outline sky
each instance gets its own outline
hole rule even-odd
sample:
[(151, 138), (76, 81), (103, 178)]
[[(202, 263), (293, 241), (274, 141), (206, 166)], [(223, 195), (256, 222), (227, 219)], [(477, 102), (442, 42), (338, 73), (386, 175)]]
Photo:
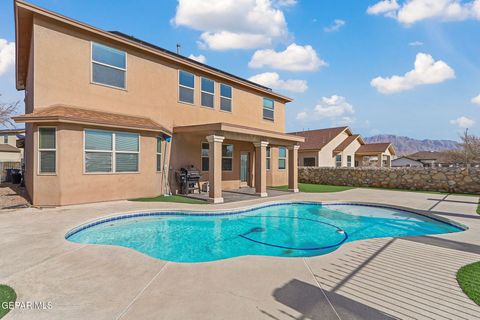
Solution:
[[(104, 1), (83, 0), (31, 0), (32, 3), (105, 30), (117, 30), (174, 51), (178, 42), (182, 54), (226, 71), (267, 86), (295, 100), (286, 107), (286, 130), (293, 131), (348, 125), (357, 133), (367, 136), (379, 134), (394, 134), (421, 139), (457, 139), (467, 127), (471, 133), (480, 135), (480, 6), (480, 0), (216, 0), (144, 0)], [(0, 102), (23, 100), (23, 93), (15, 90), (14, 58), (15, 42), (13, 7), (12, 1), (1, 0), (0, 8)]]

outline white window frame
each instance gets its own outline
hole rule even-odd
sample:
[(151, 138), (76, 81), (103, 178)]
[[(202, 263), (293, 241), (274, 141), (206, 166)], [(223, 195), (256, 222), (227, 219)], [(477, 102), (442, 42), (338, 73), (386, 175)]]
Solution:
[[(179, 103), (191, 105), (195, 105), (195, 100), (196, 102), (195, 95), (196, 75), (193, 73), (185, 70), (179, 69), (178, 68), (177, 77), (177, 82), (178, 86), (177, 95), (177, 100)], [(181, 71), (192, 74), (194, 78), (193, 79), (193, 88), (186, 86), (180, 84), (180, 73)], [(183, 101), (180, 100), (180, 87), (186, 88), (192, 90), (193, 90), (193, 101), (192, 103)]]
[(347, 167), (352, 167), (352, 157), (351, 155), (347, 155)]
[[(270, 146), (266, 146), (266, 160), (269, 160), (267, 161), (266, 162), (266, 170), (269, 171), (271, 170), (271, 148)], [(268, 163), (268, 167), (267, 165)]]
[[(231, 172), (233, 171), (234, 163), (233, 161), (234, 157), (234, 152), (235, 148), (233, 144), (231, 143), (225, 143), (227, 144), (222, 144), (222, 172)], [(227, 146), (230, 145), (232, 146), (232, 155), (231, 157), (227, 156), (223, 156), (223, 146)], [(224, 170), (223, 167), (223, 159), (231, 159), (232, 163), (231, 170)]]
[[(342, 167), (342, 155), (336, 155), (335, 158), (335, 167)], [(341, 158), (338, 158), (339, 157)]]
[[(278, 148), (278, 157), (277, 166), (279, 171), (283, 171), (287, 169), (287, 160), (288, 152), (286, 147), (285, 146), (281, 146), (279, 147)], [(285, 168), (280, 168), (280, 160), (281, 160), (284, 159), (285, 161)], [(283, 149), (281, 148), (285, 149), (285, 157), (281, 157), (280, 154), (280, 149)]]
[[(201, 91), (200, 98), (200, 106), (208, 109), (213, 110), (215, 109), (215, 81), (209, 78), (205, 77), (200, 77), (200, 93)], [(212, 81), (213, 81), (213, 93), (211, 93), (207, 91), (203, 91), (202, 86), (202, 80), (204, 79)], [(205, 94), (211, 95), (212, 97), (213, 104), (212, 107), (204, 105), (203, 106), (202, 96), (203, 92)]]
[[(219, 83), (219, 90), (220, 102), (219, 100), (220, 105), (219, 107), (220, 111), (228, 113), (232, 113), (233, 111), (233, 95), (234, 89), (233, 91), (233, 86), (223, 83)], [(221, 87), (222, 85), (230, 87), (231, 91), (231, 97), (222, 96), (221, 91)], [(230, 110), (223, 110), (221, 106), (221, 101), (222, 97), (224, 99), (230, 100)]]
[[(38, 157), (37, 172), (38, 175), (50, 176), (54, 176), (57, 175), (58, 167), (57, 146), (58, 148), (57, 130), (58, 130), (56, 126), (40, 126), (37, 129), (38, 138), (37, 136), (38, 149), (37, 156)], [(55, 149), (41, 149), (40, 146), (40, 129), (42, 129), (43, 128), (51, 128), (55, 129)], [(41, 172), (41, 151), (54, 151), (55, 153), (55, 172)]]
[(3, 139), (4, 139), (3, 143), (6, 144), (8, 144), (8, 139), (9, 141), (8, 137), (9, 138), (8, 134), (4, 134), (6, 135), (3, 135)]
[[(139, 174), (141, 171), (141, 163), (140, 159), (141, 143), (141, 135), (137, 133), (125, 131), (120, 131), (106, 130), (91, 128), (84, 128), (83, 133), (83, 173), (87, 175), (100, 175), (123, 174)], [(86, 172), (86, 152), (90, 152), (92, 153), (96, 152), (101, 153), (111, 153), (112, 161), (112, 170), (109, 172)], [(86, 130), (108, 132), (112, 133), (112, 150), (85, 150), (86, 142)], [(116, 172), (116, 153), (138, 154), (138, 171), (126, 171)], [(133, 134), (138, 136), (138, 151), (116, 151), (116, 133), (124, 133)]]
[[(155, 157), (156, 165), (156, 172), (161, 172), (163, 171), (162, 164), (162, 148), (164, 139), (162, 137), (158, 136), (156, 138), (156, 159)], [(159, 155), (160, 157), (160, 170), (157, 165)], [(158, 151), (158, 144), (160, 140), (160, 151)], [(140, 140), (140, 137), (139, 138)]]
[[(126, 51), (115, 48), (104, 44), (99, 42), (90, 41), (90, 80), (91, 84), (93, 84), (120, 90), (127, 91), (128, 83), (127, 75), (128, 63), (128, 54)], [(93, 79), (93, 65), (94, 63), (98, 65), (100, 65), (114, 69), (124, 71), (125, 75), (125, 86), (124, 88), (106, 84), (97, 82), (96, 83)], [(105, 46), (125, 53), (125, 68), (121, 68), (111, 65), (99, 62), (93, 60), (93, 43)]]

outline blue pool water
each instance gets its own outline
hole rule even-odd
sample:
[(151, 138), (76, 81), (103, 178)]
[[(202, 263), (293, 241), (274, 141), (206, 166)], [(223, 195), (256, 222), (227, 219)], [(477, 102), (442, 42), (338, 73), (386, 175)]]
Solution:
[(371, 238), (427, 235), (464, 231), (460, 227), (410, 212), (384, 207), (346, 204), (289, 203), (257, 208), (246, 212), (215, 215), (173, 214), (163, 213), (132, 216), (111, 221), (104, 221), (96, 224), (75, 229), (66, 236), (69, 241), (80, 243), (115, 245), (131, 248), (153, 257), (174, 262), (201, 262), (217, 260), (246, 255), (258, 255), (288, 257), (299, 257), (321, 255), (335, 250), (345, 242)]

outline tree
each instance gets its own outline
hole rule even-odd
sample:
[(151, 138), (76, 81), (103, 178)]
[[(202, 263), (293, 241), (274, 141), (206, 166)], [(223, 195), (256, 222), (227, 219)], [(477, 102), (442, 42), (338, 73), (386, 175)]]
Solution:
[(16, 101), (18, 102), (8, 103), (0, 103), (0, 126), (3, 127), (11, 126), (14, 127), (14, 121), (13, 123), (12, 116), (16, 115), (18, 104), (19, 106), (20, 101)]
[(457, 163), (461, 163), (466, 165), (467, 167), (473, 164), (473, 165), (480, 164), (480, 137), (468, 133), (468, 129), (467, 128), (461, 137), (462, 142), (459, 145), (459, 149), (457, 150), (451, 151), (450, 155), (454, 158)]

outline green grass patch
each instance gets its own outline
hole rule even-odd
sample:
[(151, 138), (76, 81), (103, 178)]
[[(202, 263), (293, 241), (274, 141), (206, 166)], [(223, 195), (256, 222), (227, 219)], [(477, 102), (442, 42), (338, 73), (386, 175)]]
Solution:
[[(319, 193), (338, 192), (353, 189), (355, 187), (343, 186), (324, 185), (316, 184), (300, 183), (298, 184), (299, 190), (300, 192)], [(279, 186), (275, 187), (271, 187), (271, 189), (284, 190), (288, 190), (288, 186)]]
[(10, 287), (6, 285), (0, 285), (0, 319), (8, 313), (11, 310), (7, 308), (3, 308), (4, 304), (6, 303), (15, 302), (17, 297), (17, 296), (14, 290)]
[(480, 216), (480, 199), (479, 197), (479, 202), (477, 208), (477, 212), (476, 210), (477, 214), (479, 214)]
[(460, 286), (466, 295), (473, 301), (480, 306), (480, 262), (477, 262), (461, 267), (457, 273), (457, 280)]
[(167, 196), (163, 195), (161, 195), (156, 197), (144, 198), (132, 199), (129, 201), (146, 202), (170, 202), (177, 203), (196, 204), (206, 204), (209, 202), (202, 200), (198, 199), (194, 199), (182, 196), (176, 195)]

